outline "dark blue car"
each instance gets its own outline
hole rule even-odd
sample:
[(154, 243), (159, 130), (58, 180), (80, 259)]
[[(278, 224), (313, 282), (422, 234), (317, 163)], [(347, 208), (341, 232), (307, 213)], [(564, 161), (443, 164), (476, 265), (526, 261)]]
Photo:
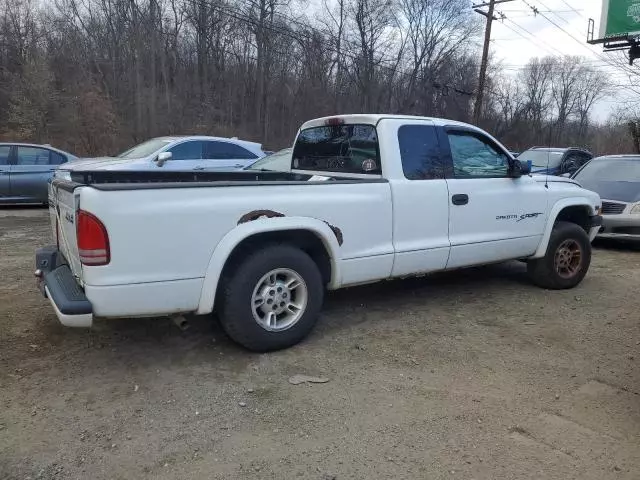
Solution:
[(586, 150), (579, 148), (572, 147), (564, 148), (542, 147), (533, 147), (521, 153), (518, 157), (521, 163), (531, 162), (531, 173), (536, 174), (561, 175), (566, 174), (573, 174), (586, 163), (593, 158), (593, 154)]

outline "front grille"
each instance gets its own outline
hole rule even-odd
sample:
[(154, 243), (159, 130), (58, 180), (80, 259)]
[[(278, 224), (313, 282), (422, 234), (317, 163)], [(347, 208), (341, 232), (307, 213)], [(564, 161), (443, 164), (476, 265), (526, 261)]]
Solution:
[(620, 203), (608, 202), (604, 201), (606, 202), (602, 202), (602, 213), (605, 215), (612, 215), (621, 214), (627, 206), (625, 203)]

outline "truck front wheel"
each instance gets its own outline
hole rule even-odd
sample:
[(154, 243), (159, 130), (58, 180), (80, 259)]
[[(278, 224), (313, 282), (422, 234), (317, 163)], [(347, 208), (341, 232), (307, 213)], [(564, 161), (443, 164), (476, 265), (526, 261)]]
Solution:
[(247, 255), (233, 270), (229, 277), (224, 279), (220, 310), (220, 320), (225, 331), (233, 340), (250, 350), (261, 352), (283, 349), (296, 344), (309, 334), (316, 323), (323, 300), (324, 290), (321, 274), (318, 267), (311, 257), (298, 248), (288, 245), (271, 245)]
[(589, 269), (591, 258), (591, 245), (588, 236), (581, 227), (573, 223), (560, 221), (553, 227), (545, 257), (528, 261), (528, 273), (533, 282), (538, 286), (549, 289), (566, 289), (573, 288), (581, 282)]

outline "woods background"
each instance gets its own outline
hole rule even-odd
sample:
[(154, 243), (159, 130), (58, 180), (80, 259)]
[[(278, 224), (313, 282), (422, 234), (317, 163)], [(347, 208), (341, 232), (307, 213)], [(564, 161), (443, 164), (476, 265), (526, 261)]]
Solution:
[[(261, 141), (269, 150), (289, 146), (299, 125), (309, 118), (333, 114), (358, 112), (418, 114), (470, 121), (478, 68), (479, 44), (483, 30), (482, 17), (473, 13), (467, 0), (323, 0), (313, 3), (296, 0), (51, 0), (0, 0), (0, 137), (4, 140), (48, 143), (79, 155), (111, 155), (150, 137), (167, 134), (209, 134)], [(515, 73), (492, 61), (481, 125), (514, 151), (534, 145), (584, 146), (598, 153), (631, 152), (633, 146), (627, 122), (634, 117), (633, 98), (640, 98), (640, 75), (630, 75), (630, 86), (610, 85), (605, 71), (581, 57), (533, 58)], [(593, 123), (593, 104), (614, 94), (630, 102), (603, 124)]]

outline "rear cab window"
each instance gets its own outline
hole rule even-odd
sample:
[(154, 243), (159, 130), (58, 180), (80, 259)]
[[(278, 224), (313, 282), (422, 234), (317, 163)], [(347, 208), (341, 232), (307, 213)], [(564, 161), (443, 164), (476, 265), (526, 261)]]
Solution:
[(382, 174), (377, 132), (374, 125), (360, 124), (348, 124), (336, 123), (328, 125), (307, 128), (300, 132), (294, 146), (292, 158), (292, 168), (304, 171), (378, 175)]
[(424, 125), (411, 124), (400, 126), (398, 130), (398, 140), (403, 171), (405, 177), (409, 180), (426, 180), (445, 179), (444, 163), (441, 154), (440, 147), (437, 135), (436, 127), (432, 125)]

